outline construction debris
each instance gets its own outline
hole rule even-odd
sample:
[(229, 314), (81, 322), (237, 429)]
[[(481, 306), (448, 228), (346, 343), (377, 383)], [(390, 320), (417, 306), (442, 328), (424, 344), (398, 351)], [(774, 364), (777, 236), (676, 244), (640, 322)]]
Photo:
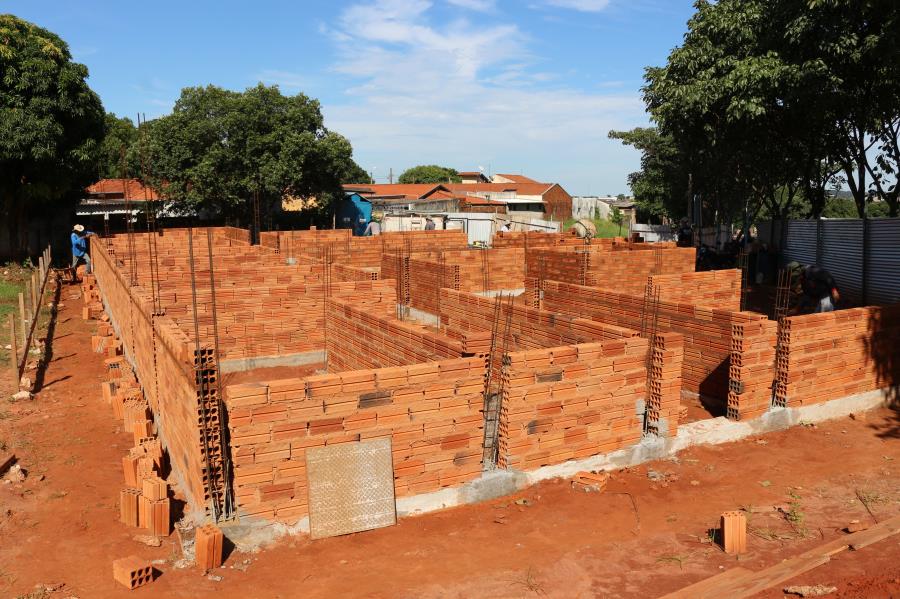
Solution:
[(609, 472), (595, 472), (581, 471), (574, 476), (571, 483), (572, 487), (576, 490), (586, 492), (600, 492), (604, 490), (610, 478)]
[(819, 584), (812, 586), (807, 585), (799, 586), (790, 586), (783, 589), (784, 594), (797, 595), (801, 597), (818, 597), (830, 594), (837, 591), (837, 587), (829, 586)]

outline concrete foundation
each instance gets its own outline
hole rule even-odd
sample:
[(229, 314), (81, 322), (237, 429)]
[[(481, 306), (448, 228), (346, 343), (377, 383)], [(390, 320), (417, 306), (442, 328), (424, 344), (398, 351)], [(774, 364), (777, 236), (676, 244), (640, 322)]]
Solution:
[(323, 350), (292, 354), (269, 356), (260, 356), (219, 361), (219, 369), (222, 374), (247, 371), (256, 369), (286, 366), (299, 366), (320, 363), (324, 363), (327, 353)]
[[(557, 478), (568, 478), (583, 470), (615, 470), (673, 456), (690, 446), (720, 444), (738, 441), (745, 438), (783, 430), (805, 423), (817, 423), (890, 405), (887, 390), (877, 390), (817, 404), (795, 408), (774, 408), (759, 418), (744, 422), (732, 421), (722, 417), (685, 424), (679, 427), (677, 436), (670, 438), (647, 436), (638, 444), (618, 451), (525, 472), (513, 470), (494, 470), (483, 474), (477, 479), (458, 487), (398, 499), (396, 503), (398, 517), (414, 516), (457, 506), (485, 501), (512, 494), (542, 481)], [(309, 533), (309, 518), (305, 517), (292, 526), (281, 524), (272, 525), (271, 521), (243, 518), (241, 522), (224, 526), (225, 533), (241, 550), (250, 551), (271, 543), (287, 534)]]

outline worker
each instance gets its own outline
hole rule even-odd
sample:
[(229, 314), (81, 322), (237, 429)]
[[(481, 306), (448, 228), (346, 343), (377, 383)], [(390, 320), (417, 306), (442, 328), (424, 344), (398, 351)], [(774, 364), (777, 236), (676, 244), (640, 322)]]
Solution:
[(693, 231), (688, 219), (685, 217), (681, 219), (679, 228), (677, 232), (677, 247), (693, 247)]
[(429, 217), (426, 218), (425, 230), (428, 231), (435, 230), (436, 228), (435, 222)]
[(802, 293), (798, 306), (791, 312), (796, 314), (833, 312), (836, 308), (841, 298), (836, 282), (831, 274), (825, 269), (815, 265), (811, 265), (799, 270), (799, 285)]
[(72, 264), (73, 278), (77, 268), (80, 263), (84, 262), (86, 266), (86, 274), (92, 274), (92, 265), (90, 256), (88, 252), (88, 245), (87, 240), (93, 233), (85, 231), (85, 227), (80, 224), (75, 224), (70, 237), (71, 241), (72, 255)]
[(381, 226), (378, 218), (374, 216), (368, 224), (362, 236), (379, 236), (381, 233)]

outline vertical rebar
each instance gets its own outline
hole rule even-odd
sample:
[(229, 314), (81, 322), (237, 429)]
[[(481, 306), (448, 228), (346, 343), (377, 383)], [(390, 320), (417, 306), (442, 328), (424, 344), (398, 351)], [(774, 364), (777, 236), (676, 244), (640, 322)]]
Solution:
[(214, 363), (216, 374), (217, 406), (220, 417), (219, 424), (220, 429), (219, 442), (222, 461), (224, 488), (224, 516), (228, 519), (233, 513), (233, 501), (230, 476), (231, 470), (230, 458), (228, 450), (227, 430), (224, 419), (225, 409), (223, 400), (222, 379), (220, 369), (220, 346), (219, 342), (214, 268), (212, 231), (207, 227), (207, 247), (208, 251), (213, 340), (214, 346)]
[(193, 226), (188, 226), (188, 235), (189, 263), (190, 268), (193, 318), (195, 341), (194, 370), (195, 382), (199, 387), (198, 400), (201, 418), (200, 429), (201, 439), (203, 446), (203, 453), (207, 474), (207, 490), (209, 494), (210, 508), (213, 520), (217, 522), (219, 518), (218, 505), (213, 480), (213, 474), (210, 463), (210, 447), (207, 428), (207, 414), (205, 400), (208, 395), (208, 383), (202, 373), (202, 358), (198, 312), (196, 277), (193, 246)]

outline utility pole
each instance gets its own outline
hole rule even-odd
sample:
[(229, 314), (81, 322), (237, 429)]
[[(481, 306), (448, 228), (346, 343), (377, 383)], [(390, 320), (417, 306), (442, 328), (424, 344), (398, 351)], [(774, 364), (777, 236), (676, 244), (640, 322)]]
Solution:
[(392, 166), (389, 170), (389, 183), (392, 184), (393, 184), (393, 173)]

